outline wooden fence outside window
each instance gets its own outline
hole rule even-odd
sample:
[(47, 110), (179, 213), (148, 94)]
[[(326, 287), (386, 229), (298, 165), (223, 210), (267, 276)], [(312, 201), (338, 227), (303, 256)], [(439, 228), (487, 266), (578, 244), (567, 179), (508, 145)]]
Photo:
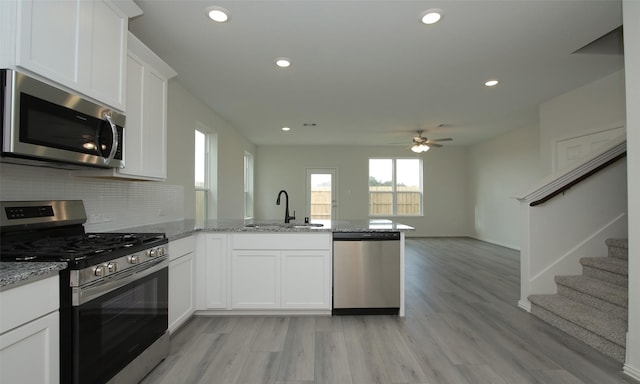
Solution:
[[(383, 186), (373, 186), (369, 188), (369, 214), (373, 216), (393, 215), (393, 192), (391, 192), (391, 187)], [(396, 195), (398, 200), (396, 215), (403, 216), (421, 215), (421, 193), (414, 187), (399, 187)], [(331, 219), (331, 190), (314, 190), (311, 194), (311, 219)]]

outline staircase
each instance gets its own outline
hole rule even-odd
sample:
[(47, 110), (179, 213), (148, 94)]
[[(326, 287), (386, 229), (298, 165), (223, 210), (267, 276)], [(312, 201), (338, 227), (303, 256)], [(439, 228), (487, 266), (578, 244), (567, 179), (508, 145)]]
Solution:
[(608, 257), (586, 257), (581, 259), (582, 275), (576, 276), (556, 276), (557, 294), (531, 295), (528, 298), (531, 304), (531, 313), (543, 320), (571, 335), (620, 362), (624, 363), (628, 312), (628, 239), (607, 239), (606, 243), (608, 250)]

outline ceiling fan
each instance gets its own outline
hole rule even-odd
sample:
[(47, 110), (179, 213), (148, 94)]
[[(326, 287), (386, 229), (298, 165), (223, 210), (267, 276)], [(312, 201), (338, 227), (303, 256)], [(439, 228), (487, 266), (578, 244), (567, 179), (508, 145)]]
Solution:
[(438, 144), (438, 142), (447, 141), (451, 141), (454, 139), (450, 138), (434, 139), (432, 140), (422, 136), (423, 130), (417, 130), (418, 136), (413, 137), (412, 141), (413, 143), (410, 148), (413, 152), (420, 153), (428, 151), (432, 147), (442, 147), (442, 144)]

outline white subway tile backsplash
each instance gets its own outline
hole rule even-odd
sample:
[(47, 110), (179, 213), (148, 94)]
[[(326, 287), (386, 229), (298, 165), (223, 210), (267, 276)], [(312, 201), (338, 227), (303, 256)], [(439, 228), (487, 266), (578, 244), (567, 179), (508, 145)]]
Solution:
[(160, 182), (140, 182), (82, 177), (74, 176), (72, 171), (49, 168), (0, 163), (0, 199), (4, 201), (17, 200), (83, 200), (88, 218), (85, 228), (86, 232), (97, 232), (117, 230), (123, 228), (184, 219), (184, 190), (182, 186), (170, 185)]

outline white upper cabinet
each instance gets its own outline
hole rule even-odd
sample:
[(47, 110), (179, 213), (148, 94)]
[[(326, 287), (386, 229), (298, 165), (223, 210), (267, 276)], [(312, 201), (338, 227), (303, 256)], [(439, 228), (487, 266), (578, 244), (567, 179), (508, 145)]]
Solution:
[(123, 177), (127, 177), (154, 180), (162, 180), (166, 179), (167, 126), (166, 122), (167, 108), (167, 84), (169, 79), (176, 76), (176, 72), (171, 68), (133, 35), (129, 33), (129, 50), (127, 62), (127, 118), (125, 128), (124, 148), (125, 152), (125, 167), (116, 171)]
[(15, 14), (14, 36), (15, 46), (8, 39), (4, 42), (3, 53), (13, 58), (7, 65), (45, 78), (121, 111), (125, 111), (126, 103), (126, 62), (128, 19), (143, 12), (132, 1), (116, 2), (105, 0), (88, 1), (84, 0), (18, 0), (11, 2), (13, 6), (5, 4), (4, 9)]
[(167, 117), (168, 80), (176, 75), (176, 72), (132, 34), (129, 32), (128, 41), (127, 70), (127, 104), (126, 121), (124, 129), (124, 167), (117, 169), (108, 169), (74, 171), (76, 175), (81, 176), (103, 177), (140, 180), (152, 180), (161, 181), (166, 179), (167, 159)]

